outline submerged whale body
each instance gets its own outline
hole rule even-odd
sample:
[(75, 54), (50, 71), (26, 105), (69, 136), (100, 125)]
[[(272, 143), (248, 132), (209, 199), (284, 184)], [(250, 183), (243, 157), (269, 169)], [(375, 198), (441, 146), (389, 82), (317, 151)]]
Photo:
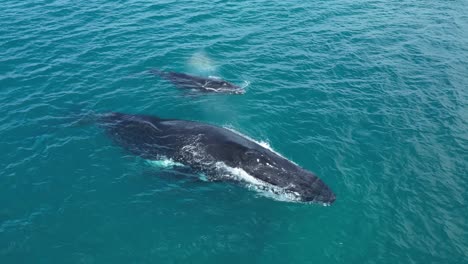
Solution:
[(203, 92), (216, 93), (239, 94), (244, 94), (245, 90), (242, 88), (224, 80), (215, 78), (209, 78), (191, 75), (183, 73), (173, 72), (166, 72), (159, 70), (154, 69), (149, 71), (150, 72), (172, 82), (174, 84), (179, 88), (188, 89), (198, 90)]
[(278, 154), (239, 134), (228, 129), (199, 122), (173, 119), (163, 119), (153, 116), (116, 113), (109, 113), (100, 117), (100, 124), (112, 139), (128, 151), (145, 159), (154, 160), (168, 159), (186, 166), (197, 173), (203, 173), (210, 180), (233, 180), (257, 187), (256, 189), (282, 195), (289, 200), (304, 202), (315, 202), (329, 204), (335, 202), (335, 196), (331, 189), (320, 179), (312, 173), (302, 168)]

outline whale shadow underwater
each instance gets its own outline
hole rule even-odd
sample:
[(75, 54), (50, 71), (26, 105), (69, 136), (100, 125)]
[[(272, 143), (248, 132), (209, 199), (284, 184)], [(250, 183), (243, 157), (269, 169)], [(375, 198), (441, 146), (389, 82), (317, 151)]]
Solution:
[(241, 87), (221, 79), (209, 77), (204, 77), (191, 75), (183, 73), (173, 72), (167, 71), (167, 72), (156, 69), (149, 70), (149, 72), (157, 76), (159, 76), (171, 82), (178, 87), (182, 89), (195, 90), (207, 93), (235, 94), (245, 94), (245, 89)]
[(178, 164), (190, 169), (195, 174), (203, 174), (208, 181), (221, 181), (236, 182), (255, 190), (273, 195), (287, 201), (308, 202), (332, 204), (336, 198), (332, 190), (318, 177), (277, 153), (236, 132), (225, 128), (199, 122), (174, 119), (164, 119), (147, 115), (136, 115), (113, 112), (101, 115), (98, 119), (99, 124), (113, 141), (131, 153), (151, 161), (169, 160), (172, 164)]

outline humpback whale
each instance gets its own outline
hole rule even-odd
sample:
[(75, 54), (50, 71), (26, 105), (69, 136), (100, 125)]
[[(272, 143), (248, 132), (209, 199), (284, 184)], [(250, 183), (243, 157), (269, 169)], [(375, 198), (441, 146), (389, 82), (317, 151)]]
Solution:
[(170, 81), (178, 87), (185, 89), (191, 89), (198, 90), (204, 92), (218, 93), (235, 94), (243, 94), (246, 92), (243, 88), (221, 79), (209, 77), (209, 78), (191, 75), (183, 73), (173, 72), (166, 72), (155, 69), (151, 69), (150, 72), (165, 79)]
[(335, 195), (325, 183), (315, 175), (270, 149), (262, 146), (254, 141), (232, 130), (200, 122), (175, 119), (163, 119), (158, 117), (146, 115), (137, 115), (112, 112), (99, 117), (99, 124), (113, 141), (129, 152), (148, 160), (158, 160), (169, 159), (174, 163), (186, 165), (192, 172), (204, 174), (209, 181), (235, 181), (258, 190), (285, 197), (287, 201), (310, 202), (331, 204), (336, 200)]

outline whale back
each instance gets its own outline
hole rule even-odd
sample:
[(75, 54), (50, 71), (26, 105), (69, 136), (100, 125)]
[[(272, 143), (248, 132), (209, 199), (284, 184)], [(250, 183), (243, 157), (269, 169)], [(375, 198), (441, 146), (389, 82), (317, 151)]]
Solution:
[(223, 171), (218, 170), (219, 163), (229, 168), (242, 170), (252, 177), (266, 184), (283, 189), (295, 195), (302, 201), (320, 201), (326, 203), (331, 203), (335, 200), (335, 196), (329, 187), (314, 174), (302, 168), (296, 164), (271, 150), (243, 136), (228, 129), (200, 122), (172, 119), (163, 119), (152, 116), (111, 113), (101, 118), (101, 123), (110, 137), (117, 143), (132, 153), (141, 157), (154, 160), (159, 159), (163, 156), (184, 164), (198, 171), (208, 173), (212, 178), (222, 176)]

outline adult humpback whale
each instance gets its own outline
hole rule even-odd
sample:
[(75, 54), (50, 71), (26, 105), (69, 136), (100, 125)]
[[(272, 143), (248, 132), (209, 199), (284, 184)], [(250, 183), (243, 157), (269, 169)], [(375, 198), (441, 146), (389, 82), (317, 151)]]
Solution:
[(99, 118), (99, 123), (113, 140), (130, 152), (143, 158), (153, 160), (170, 159), (175, 162), (189, 167), (195, 172), (205, 174), (209, 180), (232, 180), (244, 183), (259, 190), (270, 192), (281, 195), (289, 200), (330, 204), (335, 201), (335, 195), (327, 185), (315, 175), (276, 153), (243, 136), (228, 129), (198, 122), (173, 119), (163, 119), (156, 117), (144, 115), (135, 115), (119, 113), (111, 113), (103, 115)]
[(160, 70), (152, 69), (150, 72), (161, 77), (170, 81), (180, 88), (191, 89), (195, 89), (204, 92), (220, 93), (235, 94), (244, 94), (245, 90), (242, 88), (226, 81), (221, 79), (213, 78), (208, 78), (190, 75), (189, 74), (174, 72), (165, 72)]

